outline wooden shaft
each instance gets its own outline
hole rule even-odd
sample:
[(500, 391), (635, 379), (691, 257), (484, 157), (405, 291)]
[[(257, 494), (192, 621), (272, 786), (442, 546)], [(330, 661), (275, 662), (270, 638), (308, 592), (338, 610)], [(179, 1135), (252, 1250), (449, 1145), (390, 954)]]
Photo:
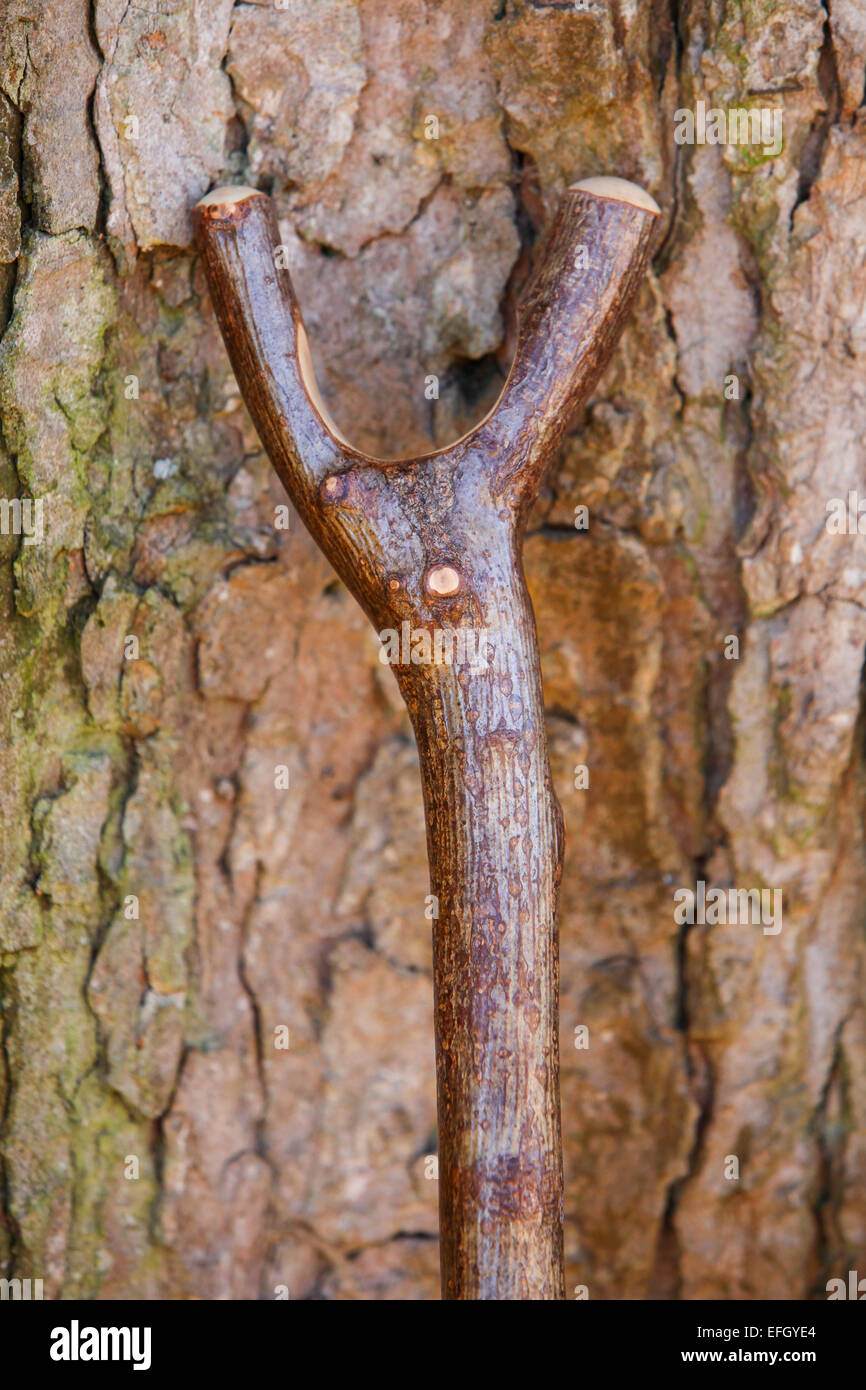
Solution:
[(558, 1071), (558, 968), (556, 912), (563, 851), (561, 814), (551, 785), (535, 625), (522, 571), (521, 548), (527, 513), (569, 417), (588, 393), (610, 356), (645, 268), (657, 208), (642, 190), (618, 180), (593, 180), (566, 193), (523, 307), (515, 360), (499, 401), (484, 421), (449, 448), (397, 463), (374, 459), (352, 448), (329, 418), (318, 394), (289, 273), (279, 265), (277, 224), (269, 198), (251, 189), (215, 190), (196, 209), (197, 234), (218, 319), (242, 393), (268, 453), (305, 523), (380, 633), (390, 634), (385, 645), (415, 728), (421, 762), (432, 889), (438, 901), (434, 940), (442, 1289), (445, 1299), (562, 1299), (562, 1171)]
[(534, 624), (525, 587), (504, 535), (498, 553), (489, 551), (478, 628), (484, 638), (486, 666), (476, 672), (457, 665), (412, 666), (397, 673), (412, 716), (421, 758), (432, 887), (439, 903), (434, 946), (443, 1297), (449, 1298), (534, 1299), (562, 1297), (562, 1186), (558, 1062), (558, 969), (556, 911), (563, 845), (561, 813), (552, 788)]

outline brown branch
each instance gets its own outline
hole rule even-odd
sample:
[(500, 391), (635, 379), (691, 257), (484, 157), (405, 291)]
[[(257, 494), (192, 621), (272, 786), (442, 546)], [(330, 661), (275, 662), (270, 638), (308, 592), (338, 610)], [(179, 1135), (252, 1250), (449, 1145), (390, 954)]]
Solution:
[[(288, 273), (274, 264), (279, 237), (270, 199), (251, 189), (216, 190), (196, 208), (197, 233), (216, 310), (240, 389), (275, 467), (306, 524), (378, 630), (399, 633), (394, 670), (415, 728), (421, 762), (432, 886), (440, 911), (434, 931), (442, 1296), (463, 1299), (553, 1299), (563, 1297), (561, 1136), (559, 1110), (557, 900), (563, 853), (561, 813), (553, 791), (548, 758), (536, 634), (520, 556), (524, 518), (571, 413), (586, 396), (609, 358), (646, 264), (656, 207), (641, 190), (617, 180), (595, 180), (567, 191), (552, 228), (543, 262), (523, 306), (515, 360), (499, 401), (487, 418), (454, 445), (413, 460), (385, 463), (354, 450), (329, 419), (319, 398)], [(407, 657), (402, 626), (415, 637)]]
[(570, 187), (561, 201), (547, 239), (538, 271), (521, 300), (515, 357), (507, 381), (484, 432), (484, 448), (501, 456), (492, 491), (513, 487), (526, 507), (532, 504), (551, 459), (576, 409), (590, 394), (614, 349), (644, 271), (658, 207), (647, 193), (624, 180), (596, 178)]

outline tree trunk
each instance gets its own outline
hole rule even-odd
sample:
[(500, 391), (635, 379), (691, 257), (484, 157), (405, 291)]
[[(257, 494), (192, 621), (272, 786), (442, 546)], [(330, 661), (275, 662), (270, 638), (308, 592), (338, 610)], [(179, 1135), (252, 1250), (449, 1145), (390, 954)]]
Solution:
[[(177, 5), (166, 15), (109, 1), (9, 2), (0, 21), (0, 684), (0, 1275), (42, 1278), (47, 1297), (436, 1298), (439, 1288), (432, 934), (456, 907), (437, 886), (437, 860), (451, 833), (439, 728), (467, 728), (467, 692), (452, 682), (413, 729), (368, 624), (286, 501), (240, 399), (193, 242), (191, 207), (215, 183), (251, 183), (271, 193), (327, 409), (353, 446), (389, 460), (445, 449), (494, 406), (515, 349), (507, 325), (565, 188), (586, 176), (616, 174), (647, 186), (663, 209), (653, 262), (612, 362), (566, 439), (525, 528), (524, 563), (537, 622), (552, 776), (567, 828), (560, 919), (566, 1294), (599, 1298), (808, 1298), (866, 1258), (866, 1024), (863, 1005), (864, 543), (857, 525), (866, 421), (863, 240), (865, 27), (855, 0), (640, 6), (395, 1)], [(677, 111), (777, 107), (784, 115), (781, 148), (677, 142)], [(781, 911), (750, 922), (689, 920), (677, 905), (712, 888), (781, 894)], [(465, 948), (437, 958), (439, 980), (478, 970), (446, 1007), (467, 1008), (484, 979), (484, 952), (467, 967)], [(484, 790), (509, 780), (513, 751), (502, 744)], [(484, 616), (491, 625), (525, 602), (521, 586)], [(467, 863), (455, 895), (478, 897), (477, 865)], [(456, 787), (461, 817), (476, 816), (473, 785)], [(421, 775), (433, 833), (427, 874)], [(555, 865), (555, 816), (539, 813), (550, 850)]]

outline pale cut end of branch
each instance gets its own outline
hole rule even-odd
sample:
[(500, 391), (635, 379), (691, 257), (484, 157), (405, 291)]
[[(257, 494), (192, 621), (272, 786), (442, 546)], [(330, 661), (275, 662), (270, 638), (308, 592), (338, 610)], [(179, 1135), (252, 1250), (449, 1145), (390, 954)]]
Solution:
[(426, 587), (429, 593), (438, 596), (452, 596), (459, 590), (461, 582), (460, 573), (451, 565), (437, 565), (430, 570), (426, 577)]
[(650, 194), (639, 185), (621, 178), (610, 176), (597, 176), (582, 180), (575, 184), (570, 185), (569, 191), (580, 191), (626, 203), (646, 210), (656, 215), (660, 215), (660, 208)]
[(240, 202), (251, 196), (264, 196), (261, 191), (250, 186), (238, 185), (223, 185), (212, 190), (198, 201), (196, 207), (230, 206)]

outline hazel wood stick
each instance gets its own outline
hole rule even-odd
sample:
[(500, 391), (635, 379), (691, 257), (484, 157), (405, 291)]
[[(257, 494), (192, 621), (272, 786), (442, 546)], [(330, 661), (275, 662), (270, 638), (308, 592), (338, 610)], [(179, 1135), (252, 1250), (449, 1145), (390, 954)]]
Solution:
[(487, 664), (449, 661), (396, 664), (395, 673), (415, 730), (420, 755), (432, 889), (438, 900), (434, 950), (442, 1290), (444, 1299), (563, 1299), (562, 1166), (559, 1099), (557, 902), (563, 855), (562, 816), (551, 784), (535, 624), (521, 564), (526, 516), (571, 416), (590, 391), (611, 355), (647, 263), (657, 205), (641, 188), (618, 179), (591, 179), (567, 189), (555, 217), (536, 276), (522, 301), (515, 360), (499, 399), (489, 415), (453, 445), (413, 459), (383, 462), (352, 448), (331, 420), (318, 393), (305, 333), (288, 272), (275, 264), (279, 233), (271, 199), (252, 188), (217, 188), (194, 209), (197, 235), (219, 324), (241, 391), (272, 463), (306, 526), (378, 630), (445, 632), (486, 641)]

